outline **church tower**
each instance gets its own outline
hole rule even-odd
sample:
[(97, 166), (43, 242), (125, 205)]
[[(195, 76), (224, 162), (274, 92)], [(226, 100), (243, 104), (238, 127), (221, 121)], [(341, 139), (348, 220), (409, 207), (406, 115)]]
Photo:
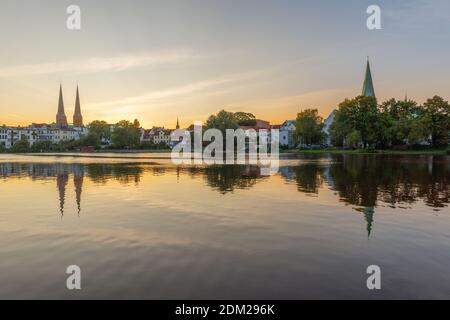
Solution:
[(62, 91), (62, 85), (60, 84), (59, 98), (58, 107), (58, 111), (56, 117), (56, 124), (61, 127), (64, 127), (68, 125), (67, 120), (64, 109), (64, 105)]
[(83, 117), (82, 117), (80, 104), (79, 93), (78, 84), (77, 87), (76, 94), (75, 111), (73, 117), (73, 125), (76, 127), (82, 127), (83, 125)]
[(374, 97), (375, 99), (375, 94), (373, 85), (370, 67), (369, 59), (367, 59), (366, 71), (365, 76), (362, 92), (362, 96), (369, 97)]
[(177, 116), (177, 120), (176, 129), (179, 129), (180, 127), (178, 118)]

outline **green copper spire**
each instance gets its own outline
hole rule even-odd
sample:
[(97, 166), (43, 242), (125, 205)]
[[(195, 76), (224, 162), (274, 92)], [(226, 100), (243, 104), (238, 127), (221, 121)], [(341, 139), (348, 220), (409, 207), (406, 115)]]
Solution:
[(375, 97), (375, 94), (372, 79), (369, 61), (369, 59), (367, 59), (367, 64), (366, 69), (365, 78), (362, 91), (362, 95), (368, 97)]

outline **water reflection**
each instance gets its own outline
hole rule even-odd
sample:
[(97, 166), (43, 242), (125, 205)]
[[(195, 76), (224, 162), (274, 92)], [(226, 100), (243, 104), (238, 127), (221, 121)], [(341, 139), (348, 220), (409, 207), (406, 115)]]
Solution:
[(248, 189), (255, 185), (257, 181), (266, 177), (261, 175), (259, 167), (250, 165), (226, 165), (224, 166), (212, 166), (204, 168), (203, 172), (207, 185), (222, 193), (232, 192), (235, 189)]
[[(305, 194), (318, 196), (322, 187), (336, 192), (340, 200), (363, 214), (367, 222), (367, 231), (369, 235), (372, 229), (373, 217), (376, 208), (381, 205), (397, 208), (405, 209), (420, 201), (437, 211), (448, 206), (450, 197), (449, 158), (442, 156), (416, 157), (392, 157), (343, 155), (331, 158), (325, 163), (311, 159), (305, 162), (300, 161), (297, 165), (282, 166), (279, 173), (287, 183), (295, 185), (298, 191)], [(94, 183), (103, 185), (113, 180), (125, 185), (139, 185), (144, 174), (151, 174), (156, 176), (167, 175), (174, 175), (178, 183), (181, 174), (194, 178), (202, 178), (206, 186), (223, 194), (239, 189), (248, 189), (271, 177), (261, 176), (259, 167), (248, 165), (233, 165), (198, 167), (188, 166), (160, 166), (138, 163), (114, 164), (16, 163), (0, 163), (0, 177), (7, 178), (15, 177), (19, 179), (29, 177), (34, 180), (55, 178), (58, 194), (60, 215), (64, 215), (66, 191), (69, 181), (73, 179), (78, 215), (81, 211), (82, 193), (85, 176)]]

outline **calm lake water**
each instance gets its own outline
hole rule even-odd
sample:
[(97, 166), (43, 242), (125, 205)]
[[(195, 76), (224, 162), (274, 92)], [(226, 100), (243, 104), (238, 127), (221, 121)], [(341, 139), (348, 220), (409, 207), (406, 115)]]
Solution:
[[(348, 155), (326, 156), (283, 156), (278, 174), (269, 177), (261, 175), (257, 166), (173, 166), (167, 154), (116, 154), (94, 157), (0, 155), (0, 298), (53, 298), (222, 299), (383, 298), (450, 298), (450, 156), (376, 156)], [(382, 274), (382, 290), (370, 292), (366, 286), (366, 267), (373, 264), (380, 266)], [(82, 291), (66, 290), (66, 267), (75, 264), (82, 269)]]

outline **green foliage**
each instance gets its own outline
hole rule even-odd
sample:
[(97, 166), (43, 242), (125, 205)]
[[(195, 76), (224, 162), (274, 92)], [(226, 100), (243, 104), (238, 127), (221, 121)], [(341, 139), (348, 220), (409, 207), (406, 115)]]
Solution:
[(62, 141), (61, 141), (57, 144), (53, 144), (52, 147), (52, 151), (59, 152), (75, 151), (78, 147), (78, 141), (72, 140), (64, 140)]
[(99, 136), (96, 133), (90, 132), (87, 135), (79, 140), (77, 144), (81, 147), (82, 146), (91, 146), (96, 148), (97, 150), (100, 146), (100, 140)]
[(346, 146), (354, 149), (358, 148), (358, 147), (361, 142), (361, 135), (359, 131), (355, 130), (354, 130), (348, 134), (347, 135), (345, 139), (345, 144)]
[[(361, 96), (350, 100), (348, 99), (341, 103), (335, 116), (335, 120), (330, 129), (332, 143), (336, 146), (354, 146), (355, 138), (354, 131), (359, 132), (363, 148), (375, 147), (380, 149), (412, 145), (429, 140), (433, 146), (444, 145), (448, 143), (448, 135), (450, 128), (450, 108), (448, 102), (437, 96), (427, 100), (423, 107), (418, 106), (416, 102), (410, 100), (406, 101), (399, 101), (392, 99), (385, 101), (378, 107), (374, 98)], [(350, 138), (350, 143), (346, 140)]]
[(35, 142), (31, 147), (31, 152), (37, 153), (41, 152), (45, 152), (52, 151), (52, 149), (53, 145), (51, 141), (37, 141), (39, 142)]
[(107, 122), (103, 121), (95, 120), (96, 121), (91, 122), (89, 126), (89, 133), (91, 134), (95, 134), (100, 140), (103, 139), (108, 139), (108, 141), (111, 137), (111, 133), (110, 126)]
[(307, 109), (297, 114), (296, 125), (296, 136), (298, 140), (302, 144), (310, 145), (313, 144), (319, 144), (323, 142), (324, 136), (322, 129), (323, 129), (323, 119), (318, 114), (318, 109)]
[(117, 123), (115, 128), (111, 135), (111, 140), (114, 147), (119, 149), (130, 148), (139, 148), (140, 144), (140, 131), (138, 127), (136, 127), (137, 123), (136, 122), (132, 123), (126, 120), (122, 120)]
[(235, 118), (233, 113), (232, 112), (228, 112), (224, 110), (222, 110), (216, 115), (211, 115), (208, 119), (205, 125), (206, 129), (210, 129), (213, 128), (221, 130), (225, 137), (226, 128), (227, 129), (236, 129), (240, 126), (239, 125)]
[(27, 139), (23, 136), (22, 137), (22, 138), (16, 142), (15, 143), (11, 148), (10, 151), (13, 153), (25, 153), (30, 151), (30, 145)]
[(350, 100), (346, 100), (339, 105), (339, 109), (337, 113), (337, 120), (341, 122), (341, 127), (344, 128), (343, 137), (347, 137), (347, 135), (355, 130), (359, 132), (361, 138), (361, 142), (364, 148), (366, 148), (370, 145), (374, 144), (376, 140), (377, 126), (376, 128), (377, 120), (377, 104), (375, 98), (371, 97), (359, 96)]
[(446, 154), (449, 155), (450, 155), (450, 147), (449, 145), (446, 149)]
[(240, 126), (252, 126), (256, 125), (256, 120), (255, 116), (251, 113), (241, 112), (235, 112), (233, 115), (235, 120), (238, 124)]
[(0, 153), (5, 153), (6, 151), (6, 147), (4, 145), (0, 144)]
[(156, 144), (150, 141), (145, 141), (140, 144), (140, 149), (147, 150), (164, 150), (169, 149), (168, 145), (166, 143), (162, 142)]
[(432, 146), (447, 145), (449, 136), (450, 126), (450, 107), (449, 103), (442, 98), (438, 96), (434, 96), (433, 98), (429, 99), (424, 103), (423, 110), (423, 122), (424, 130), (431, 135), (431, 142)]

